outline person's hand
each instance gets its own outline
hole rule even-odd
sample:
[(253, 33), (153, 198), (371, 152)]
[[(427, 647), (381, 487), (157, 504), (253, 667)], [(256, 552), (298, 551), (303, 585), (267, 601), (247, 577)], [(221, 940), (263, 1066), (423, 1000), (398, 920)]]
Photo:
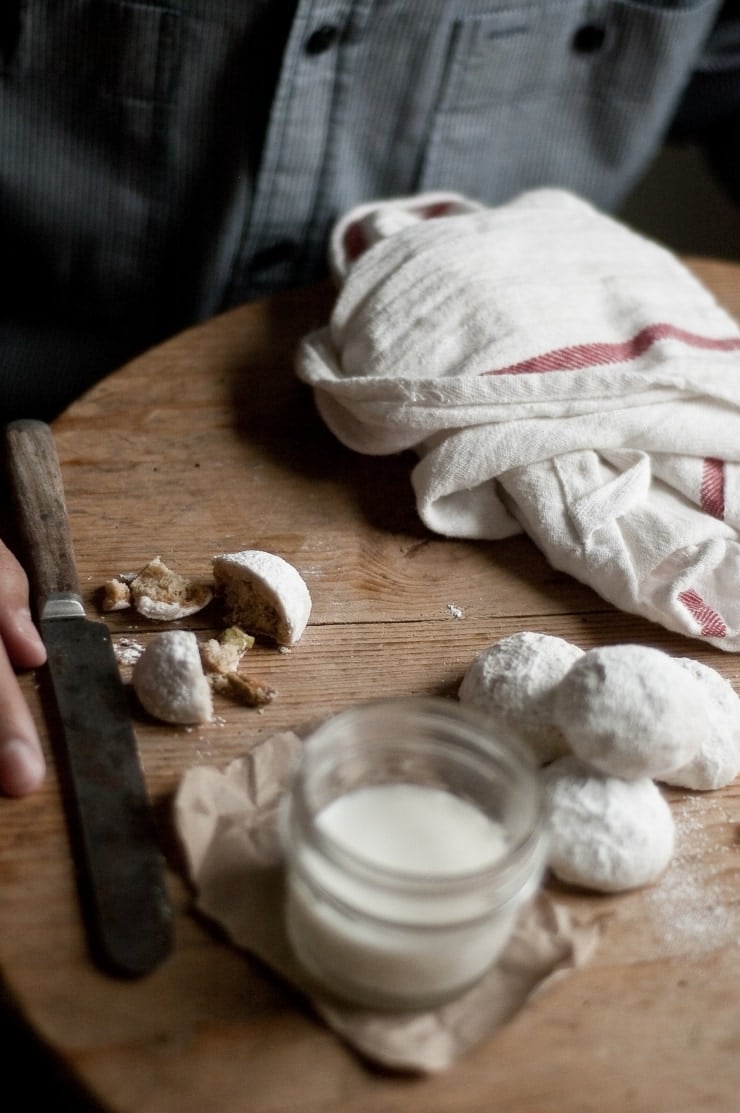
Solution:
[(28, 581), (24, 571), (12, 553), (0, 541), (0, 792), (9, 796), (23, 796), (33, 791), (42, 783), (45, 773), (45, 763), (35, 724), (21, 692), (15, 673), (15, 668), (31, 668), (44, 664), (46, 651), (31, 617), (29, 606)]

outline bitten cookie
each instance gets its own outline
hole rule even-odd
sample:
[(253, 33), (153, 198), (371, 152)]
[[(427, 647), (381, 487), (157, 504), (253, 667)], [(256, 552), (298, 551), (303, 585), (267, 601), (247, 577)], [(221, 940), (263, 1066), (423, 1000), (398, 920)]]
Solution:
[(162, 632), (154, 637), (134, 666), (132, 681), (135, 692), (143, 708), (156, 718), (169, 723), (182, 724), (204, 723), (212, 719), (213, 711), (211, 688), (203, 670), (199, 648), (195, 634), (182, 630)]
[(241, 552), (216, 556), (213, 560), (213, 570), (217, 591), (223, 597), (227, 618), (230, 622), (252, 633), (266, 636), (280, 645), (292, 645), (300, 639), (310, 616), (312, 601), (307, 585), (295, 567), (278, 555), (260, 550), (246, 550)]
[(160, 621), (175, 621), (192, 615), (203, 609), (210, 602), (213, 593), (210, 585), (188, 580), (172, 570), (157, 556), (147, 564), (129, 584), (130, 599), (136, 610), (145, 617)]

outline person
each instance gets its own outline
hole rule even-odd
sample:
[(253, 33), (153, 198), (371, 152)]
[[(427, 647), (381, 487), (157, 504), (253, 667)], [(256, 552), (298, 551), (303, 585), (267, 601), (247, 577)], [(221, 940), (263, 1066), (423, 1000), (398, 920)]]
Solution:
[[(7, 0), (0, 15), (0, 224), (5, 261), (0, 332), (0, 423), (21, 416), (51, 420), (92, 383), (136, 353), (195, 322), (285, 286), (312, 282), (324, 273), (328, 232), (341, 213), (366, 200), (446, 188), (494, 205), (527, 188), (552, 184), (576, 191), (607, 211), (616, 211), (668, 135), (700, 141), (733, 197), (740, 199), (740, 12), (736, 0), (589, 0), (325, 0), (71, 0), (63, 5), (37, 0)], [(41, 665), (45, 654), (29, 612), (26, 576), (9, 548), (1, 548), (0, 564), (0, 791), (16, 796), (33, 791), (43, 779), (43, 759), (30, 713), (22, 702), (14, 670)]]

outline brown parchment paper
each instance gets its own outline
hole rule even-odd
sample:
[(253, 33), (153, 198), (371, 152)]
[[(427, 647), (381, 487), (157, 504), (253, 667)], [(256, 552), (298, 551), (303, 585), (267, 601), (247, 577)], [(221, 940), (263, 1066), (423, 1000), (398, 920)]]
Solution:
[(597, 943), (597, 925), (579, 925), (543, 890), (522, 912), (502, 958), (475, 987), (440, 1007), (427, 1011), (386, 1012), (350, 1007), (332, 1000), (315, 988), (294, 957), (286, 935), (283, 918), (283, 874), (277, 819), (280, 801), (303, 742), (296, 733), (287, 732), (270, 737), (222, 770), (211, 766), (194, 766), (183, 776), (175, 798), (174, 813), (199, 911), (219, 924), (234, 944), (256, 956), (306, 996), (319, 1016), (351, 1049), (386, 1068), (411, 1072), (434, 1072), (444, 1069), (514, 1015), (533, 994), (588, 960)]

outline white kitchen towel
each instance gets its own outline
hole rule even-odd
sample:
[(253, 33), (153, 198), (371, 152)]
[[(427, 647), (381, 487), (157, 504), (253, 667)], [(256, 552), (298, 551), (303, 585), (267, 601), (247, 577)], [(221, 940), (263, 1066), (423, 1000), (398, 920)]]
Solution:
[(362, 453), (385, 454), (413, 448), (419, 457), (411, 475), (420, 517), (430, 529), (447, 536), (496, 539), (525, 529), (555, 567), (568, 571), (618, 607), (733, 652), (740, 646), (740, 328), (674, 254), (562, 190), (531, 191), (495, 209), (454, 194), (423, 195), (360, 206), (337, 223), (330, 244), (330, 264), (340, 290), (328, 325), (304, 338), (297, 355), (297, 374), (313, 387), (319, 412), (340, 441)]

